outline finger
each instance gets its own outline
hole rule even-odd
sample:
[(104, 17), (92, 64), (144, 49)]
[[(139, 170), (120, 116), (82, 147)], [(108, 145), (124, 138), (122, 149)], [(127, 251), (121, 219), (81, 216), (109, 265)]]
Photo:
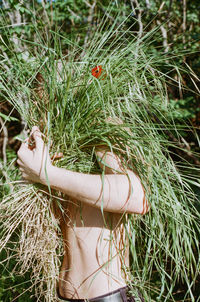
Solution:
[(22, 174), (22, 178), (26, 180), (28, 180), (28, 176), (24, 171)]
[(26, 183), (34, 184), (35, 182), (30, 179), (29, 176), (29, 175), (24, 172), (23, 174), (22, 172), (22, 178), (26, 181), (28, 182)]
[(37, 131), (37, 133), (38, 136), (42, 136), (42, 134), (40, 130), (37, 126), (33, 126), (31, 130), (30, 136), (29, 137), (29, 141), (32, 139), (34, 139), (34, 136)]
[(32, 129), (32, 136), (35, 143), (35, 148), (38, 149), (42, 150), (44, 146), (44, 142), (42, 138), (42, 134), (39, 129), (38, 127), (34, 126)]
[(23, 166), (23, 162), (18, 158), (17, 163), (19, 166)]
[(29, 151), (28, 144), (24, 142), (23, 142), (20, 147), (17, 153), (17, 155), (19, 159), (23, 158), (24, 154), (28, 152), (26, 151)]
[(53, 156), (51, 158), (52, 161), (57, 160), (63, 158), (63, 154), (64, 153), (61, 152), (53, 154)]
[(31, 130), (30, 136), (34, 134), (33, 133), (36, 131), (39, 131), (40, 133), (40, 131), (39, 127), (35, 126), (33, 126)]

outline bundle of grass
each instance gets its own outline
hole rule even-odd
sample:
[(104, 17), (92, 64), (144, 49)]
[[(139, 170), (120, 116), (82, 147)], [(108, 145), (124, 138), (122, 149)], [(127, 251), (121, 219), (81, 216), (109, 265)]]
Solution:
[[(149, 33), (139, 41), (121, 26), (116, 28), (114, 23), (107, 31), (94, 33), (90, 44), (83, 48), (74, 42), (55, 34), (55, 49), (48, 48), (44, 56), (39, 55), (33, 62), (18, 66), (17, 74), (10, 71), (11, 80), (8, 84), (1, 75), (4, 88), (4, 96), (11, 101), (19, 111), (30, 128), (37, 123), (45, 136), (51, 155), (62, 152), (63, 156), (53, 164), (70, 170), (87, 173), (106, 173), (100, 170), (98, 160), (95, 155), (95, 150), (105, 146), (120, 157), (124, 166), (132, 169), (138, 173), (141, 179), (152, 210), (147, 216), (127, 217), (124, 223), (129, 237), (132, 260), (131, 272), (132, 282), (142, 293), (147, 300), (151, 297), (152, 301), (174, 301), (174, 288), (179, 279), (187, 285), (183, 300), (189, 297), (194, 302), (192, 287), (199, 272), (199, 213), (195, 207), (196, 197), (189, 185), (189, 181), (198, 184), (197, 176), (184, 173), (184, 168), (197, 174), (197, 168), (183, 159), (176, 162), (172, 159), (174, 147), (181, 149), (179, 142), (183, 130), (192, 131), (187, 125), (175, 123), (165, 87), (165, 76), (155, 67), (162, 60), (147, 52), (148, 44), (154, 33)], [(58, 276), (59, 256), (61, 252), (58, 226), (52, 210), (52, 200), (56, 199), (62, 211), (62, 203), (58, 195), (53, 197), (50, 189), (45, 194), (44, 189), (35, 185), (29, 185), (20, 190), (16, 187), (16, 192), (3, 200), (0, 205), (2, 232), (1, 248), (5, 248), (11, 234), (20, 225), (18, 258), (23, 272), (31, 266), (33, 270), (33, 283), (41, 284), (41, 290), (37, 292), (38, 300), (43, 293), (47, 302), (55, 300), (55, 281)], [(57, 49), (62, 38), (68, 46), (68, 53), (65, 57)], [(24, 70), (25, 66), (32, 74), (28, 80)], [(38, 87), (34, 89), (35, 78), (40, 82)], [(43, 49), (47, 46), (41, 45)], [(17, 81), (18, 85), (13, 85)]]
[[(27, 290), (31, 291), (32, 289), (40, 302), (41, 297), (46, 297), (45, 301), (55, 301), (56, 294), (55, 291), (57, 284), (56, 282), (58, 278), (60, 263), (60, 256), (63, 254), (61, 238), (57, 220), (53, 214), (52, 208), (52, 204), (46, 194), (44, 194), (36, 187), (27, 185), (20, 188), (14, 193), (6, 197), (1, 203), (1, 212), (0, 216), (1, 224), (1, 241), (0, 250), (5, 249), (5, 244), (11, 244), (13, 248), (10, 250), (10, 245), (6, 249), (7, 253), (7, 257), (3, 262), (10, 261), (13, 257), (17, 258), (17, 263), (12, 273), (22, 275), (31, 270), (31, 278), (32, 286)], [(17, 242), (13, 242), (13, 234), (18, 238)]]

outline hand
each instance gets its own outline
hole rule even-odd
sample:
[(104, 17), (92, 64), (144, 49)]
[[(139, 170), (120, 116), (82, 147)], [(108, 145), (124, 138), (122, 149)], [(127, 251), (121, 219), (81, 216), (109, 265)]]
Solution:
[(21, 146), (18, 152), (17, 151), (18, 158), (17, 162), (19, 166), (19, 168), (22, 173), (22, 177), (26, 180), (38, 183), (47, 184), (47, 179), (45, 171), (47, 172), (47, 176), (52, 166), (47, 146), (43, 143), (42, 134), (37, 126), (33, 126), (30, 136)]
[(117, 174), (121, 173), (123, 174), (127, 172), (120, 159), (117, 155), (112, 152), (108, 150), (106, 150), (106, 147), (101, 147), (103, 148), (98, 148), (95, 152), (100, 168), (105, 171), (106, 174)]

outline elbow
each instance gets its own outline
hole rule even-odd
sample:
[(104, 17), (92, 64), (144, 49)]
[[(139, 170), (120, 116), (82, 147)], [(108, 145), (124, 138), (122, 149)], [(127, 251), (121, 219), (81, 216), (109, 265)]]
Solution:
[(149, 212), (150, 208), (150, 206), (148, 200), (147, 200), (145, 192), (144, 193), (144, 194), (142, 202), (141, 213), (139, 214), (143, 215), (147, 214)]
[(146, 193), (142, 184), (141, 183), (141, 188), (142, 192), (141, 195), (142, 197), (140, 203), (141, 206), (141, 210), (140, 214), (143, 215), (144, 215), (149, 212), (150, 208), (150, 206), (147, 198)]
[(115, 196), (113, 197), (114, 203), (114, 209), (112, 208), (115, 212), (120, 213), (138, 214), (143, 215), (149, 212), (150, 208), (150, 206), (147, 200), (144, 188), (139, 177), (133, 172), (129, 170), (128, 173), (128, 187), (127, 184), (127, 178), (125, 178), (123, 182), (119, 183), (117, 183), (116, 187)]
[(129, 202), (129, 208), (128, 212), (131, 214), (135, 214), (144, 215), (148, 213), (150, 209), (150, 206), (146, 197), (145, 193), (143, 191), (143, 194), (141, 194), (141, 197), (136, 199), (131, 198)]
[[(131, 214), (137, 214), (144, 215), (148, 213), (150, 209), (150, 205), (147, 198), (144, 188), (139, 178), (137, 178), (139, 177), (135, 178), (135, 183), (134, 183), (132, 183), (133, 189), (134, 187), (134, 184), (135, 184), (135, 186), (138, 188), (135, 190), (135, 194), (134, 195), (134, 190), (130, 197), (129, 200), (128, 212)], [(136, 183), (137, 181), (137, 187), (136, 184)]]
[(144, 215), (148, 213), (150, 209), (150, 206), (146, 198), (145, 194), (144, 193), (143, 198), (138, 198), (132, 197), (134, 198), (129, 198), (127, 202), (121, 207), (121, 204), (117, 206), (115, 205), (114, 211), (112, 210), (114, 209), (109, 210), (112, 211), (118, 213), (122, 213), (135, 214)]

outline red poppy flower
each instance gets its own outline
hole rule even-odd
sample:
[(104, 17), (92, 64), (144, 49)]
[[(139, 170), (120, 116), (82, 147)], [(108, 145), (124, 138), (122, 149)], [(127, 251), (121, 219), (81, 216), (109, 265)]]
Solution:
[(103, 70), (101, 65), (99, 66), (97, 66), (92, 69), (92, 75), (97, 78), (99, 78), (102, 72), (102, 70)]

